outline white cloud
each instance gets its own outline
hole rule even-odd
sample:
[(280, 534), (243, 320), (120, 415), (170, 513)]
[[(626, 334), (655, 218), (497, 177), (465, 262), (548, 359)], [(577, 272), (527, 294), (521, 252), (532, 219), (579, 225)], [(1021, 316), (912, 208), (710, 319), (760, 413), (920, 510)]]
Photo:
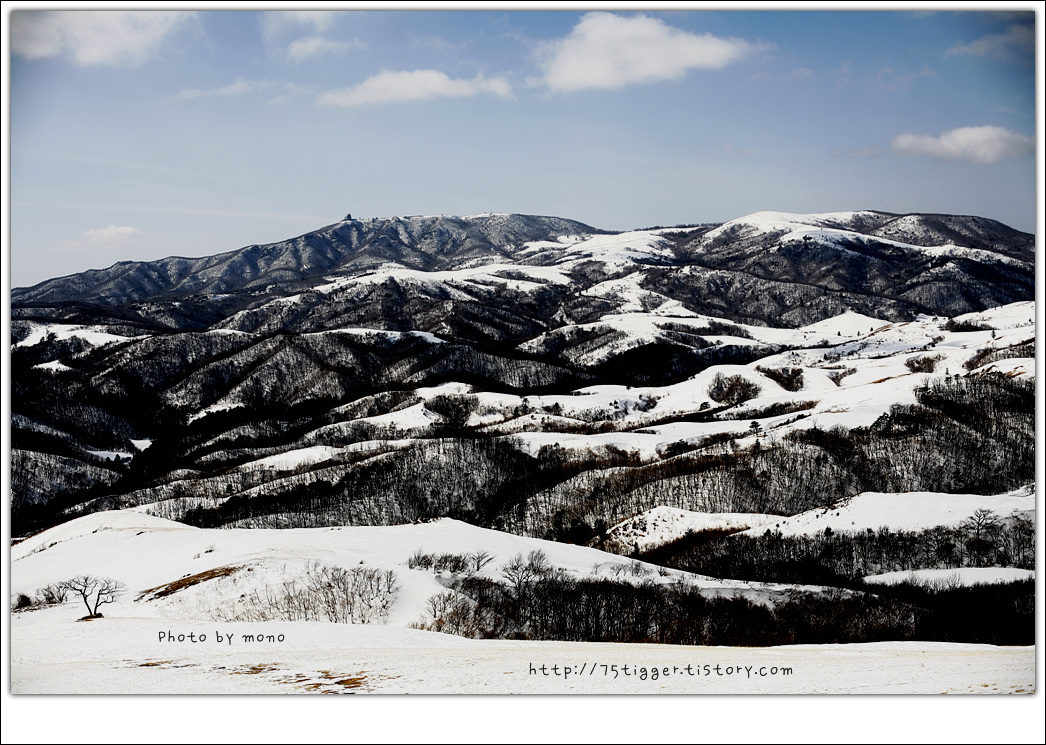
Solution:
[(303, 25), (310, 26), (318, 33), (326, 30), (331, 24), (336, 16), (336, 11), (260, 11), (260, 17), (261, 35), (265, 41), (272, 41), (281, 34)]
[(944, 56), (960, 55), (980, 57), (1009, 58), (1018, 54), (1034, 60), (1035, 40), (1034, 26), (1019, 24), (1012, 24), (1005, 32), (986, 35), (967, 44), (958, 43), (947, 49)]
[(911, 134), (901, 134), (892, 140), (891, 147), (894, 151), (904, 155), (933, 157), (952, 160), (966, 160), (974, 163), (991, 164), (1004, 159), (1015, 158), (1035, 151), (1035, 139), (1029, 136), (997, 126), (977, 126), (953, 129), (938, 136)]
[(111, 250), (123, 246), (133, 237), (144, 234), (139, 230), (131, 226), (117, 226), (111, 224), (104, 228), (89, 229), (79, 233), (79, 240), (73, 241), (67, 241), (58, 246), (53, 250), (62, 251), (73, 251), (91, 249), (100, 249)]
[(469, 97), (484, 93), (493, 94), (507, 99), (512, 96), (511, 84), (504, 77), (486, 78), (479, 74), (473, 80), (453, 79), (438, 70), (417, 70), (413, 71), (383, 71), (352, 87), (342, 90), (327, 91), (319, 96), (317, 104), (347, 107), (372, 104), (379, 104), (426, 100), (445, 97)]
[(195, 89), (184, 89), (175, 95), (173, 98), (191, 100), (203, 98), (226, 97), (236, 96), (271, 87), (273, 83), (266, 81), (249, 81), (238, 78), (234, 83), (219, 88), (207, 90)]
[(99, 246), (110, 248), (125, 241), (133, 236), (142, 235), (142, 231), (130, 226), (116, 226), (111, 224), (104, 228), (90, 229), (82, 232), (80, 236), (86, 243), (92, 246)]
[(591, 88), (613, 89), (637, 83), (681, 78), (689, 69), (718, 69), (738, 61), (762, 47), (756, 44), (736, 38), (721, 38), (708, 34), (694, 34), (670, 26), (658, 19), (641, 15), (628, 17), (606, 12), (591, 12), (584, 16), (568, 36), (545, 44), (539, 49), (540, 65), (544, 72), (543, 82), (553, 91), (572, 91)]
[(140, 64), (154, 54), (165, 39), (188, 25), (196, 16), (195, 12), (175, 11), (122, 11), (100, 10), (74, 11), (40, 11), (16, 10), (11, 13), (11, 44), (13, 53), (28, 59), (68, 57), (80, 66), (99, 65)]
[(351, 48), (365, 48), (364, 44), (357, 40), (351, 42), (335, 41), (316, 36), (311, 36), (298, 39), (291, 43), (287, 49), (288, 57), (295, 62), (301, 62), (307, 59), (327, 54), (340, 54)]

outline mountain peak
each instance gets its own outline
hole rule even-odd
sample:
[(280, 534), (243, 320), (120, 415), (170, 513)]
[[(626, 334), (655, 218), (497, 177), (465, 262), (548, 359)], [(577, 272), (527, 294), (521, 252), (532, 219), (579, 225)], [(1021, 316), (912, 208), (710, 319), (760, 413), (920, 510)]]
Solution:
[(553, 241), (562, 236), (601, 234), (607, 232), (576, 221), (558, 217), (503, 213), (486, 213), (468, 216), (430, 215), (354, 218), (350, 212), (343, 220), (286, 241), (248, 246), (234, 251), (203, 258), (170, 257), (148, 262), (122, 262), (111, 267), (49, 280), (29, 288), (18, 288), (11, 293), (18, 303), (86, 302), (113, 305), (162, 297), (207, 294), (223, 294), (320, 277), (331, 272), (361, 272), (391, 262), (422, 270), (446, 270), (479, 258), (505, 255), (532, 241)]

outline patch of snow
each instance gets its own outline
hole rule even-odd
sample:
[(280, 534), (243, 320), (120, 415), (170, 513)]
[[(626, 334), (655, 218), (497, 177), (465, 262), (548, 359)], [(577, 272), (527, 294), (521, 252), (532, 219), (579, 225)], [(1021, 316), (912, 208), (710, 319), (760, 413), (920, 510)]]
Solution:
[(101, 458), (112, 459), (130, 458), (133, 457), (133, 453), (122, 451), (98, 450), (86, 450), (91, 454)]
[(851, 311), (847, 311), (841, 314), (803, 327), (799, 330), (806, 333), (833, 336), (840, 334), (847, 337), (858, 336), (863, 336), (874, 330), (890, 325), (890, 322)]
[[(895, 493), (863, 492), (830, 508), (818, 508), (790, 517), (783, 517), (767, 528), (787, 536), (816, 534), (830, 528), (835, 532), (857, 532), (884, 527), (894, 531), (917, 531), (938, 526), (956, 526), (966, 520), (978, 509), (991, 509), (1002, 519), (1014, 512), (1033, 512), (1035, 508), (1035, 495), (1025, 488), (1001, 495), (952, 494), (933, 492), (913, 492)], [(762, 534), (763, 528), (744, 532), (748, 534)]]
[(188, 422), (193, 422), (210, 414), (238, 408), (244, 408), (244, 404), (231, 401), (224, 399), (210, 406), (205, 408), (190, 416)]
[(73, 369), (57, 360), (52, 362), (43, 363), (33, 366), (33, 369), (40, 369), (52, 372), (61, 372), (70, 371)]
[(607, 531), (607, 546), (620, 553), (644, 552), (682, 538), (689, 530), (697, 533), (705, 531), (740, 531), (762, 527), (780, 520), (780, 516), (755, 513), (705, 513), (664, 506), (658, 506), (615, 525)]
[[(103, 326), (93, 326), (50, 323), (46, 324), (42, 323), (35, 326), (26, 338), (14, 345), (16, 347), (23, 347), (32, 346), (44, 340), (52, 332), (59, 342), (71, 338), (78, 338), (93, 346), (100, 346), (112, 343), (126, 341), (133, 338), (111, 333)], [(147, 337), (133, 337), (137, 338), (149, 338)]]
[(251, 461), (240, 466), (238, 470), (250, 471), (254, 470), (291, 471), (307, 466), (334, 459), (342, 452), (342, 448), (319, 445), (293, 450)]
[(904, 582), (911, 582), (944, 586), (961, 586), (965, 587), (980, 584), (992, 584), (1005, 583), (1034, 578), (1034, 571), (1012, 567), (962, 567), (951, 569), (925, 569), (910, 571), (898, 571), (864, 577), (864, 582), (875, 585), (892, 585)]
[(955, 322), (970, 322), (999, 330), (1033, 327), (1035, 323), (1036, 313), (1036, 306), (1034, 301), (1025, 301), (1010, 304), (978, 312), (969, 313), (955, 317)]

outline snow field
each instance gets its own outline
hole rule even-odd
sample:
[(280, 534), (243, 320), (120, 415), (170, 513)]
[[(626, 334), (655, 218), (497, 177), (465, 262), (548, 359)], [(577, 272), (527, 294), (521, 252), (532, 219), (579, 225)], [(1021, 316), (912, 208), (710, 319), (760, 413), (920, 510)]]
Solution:
[[(978, 509), (990, 509), (1003, 519), (1014, 512), (1033, 513), (1035, 508), (1035, 495), (1033, 489), (1027, 487), (1005, 494), (992, 496), (927, 492), (887, 493), (865, 492), (829, 509), (818, 508), (790, 517), (782, 517), (766, 527), (783, 535), (808, 535), (826, 530), (858, 532), (886, 527), (894, 531), (917, 531), (942, 525), (955, 526), (967, 519)], [(765, 528), (753, 528), (745, 534), (761, 534)]]
[(956, 644), (899, 643), (751, 648), (477, 640), (399, 628), (310, 623), (225, 624), (109, 618), (82, 624), (59, 618), (54, 611), (17, 614), (12, 623), (12, 692), (61, 694), (224, 693), (246, 694), (347, 693), (583, 694), (1030, 693), (1035, 691), (1033, 649)]

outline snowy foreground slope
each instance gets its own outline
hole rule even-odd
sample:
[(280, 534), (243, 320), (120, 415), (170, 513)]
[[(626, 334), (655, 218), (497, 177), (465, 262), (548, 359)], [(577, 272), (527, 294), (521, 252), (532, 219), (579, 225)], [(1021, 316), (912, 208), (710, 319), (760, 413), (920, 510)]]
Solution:
[[(17, 614), (12, 623), (12, 692), (17, 693), (82, 693), (105, 694), (172, 693), (531, 693), (535, 694), (586, 693), (772, 694), (795, 693), (1034, 693), (1034, 649), (1030, 648), (938, 643), (889, 643), (757, 648), (693, 647), (655, 645), (475, 640), (401, 628), (312, 623), (225, 624), (117, 618), (78, 624), (67, 618), (32, 619), (30, 614)], [(207, 636), (205, 643), (158, 643), (159, 631)], [(283, 642), (244, 643), (243, 634), (283, 635)], [(234, 637), (233, 644), (216, 642), (216, 633)]]
[[(11, 686), (14, 693), (292, 693), (331, 692), (494, 693), (592, 693), (1031, 692), (1035, 689), (1033, 649), (929, 643), (906, 643), (748, 648), (476, 640), (408, 628), (422, 618), (427, 598), (443, 589), (432, 572), (408, 568), (405, 561), (419, 548), (432, 552), (486, 549), (495, 557), (484, 572), (492, 576), (516, 553), (544, 550), (552, 564), (578, 576), (614, 574), (614, 565), (632, 565), (628, 559), (592, 549), (500, 533), (449, 520), (417, 525), (280, 530), (203, 530), (132, 511), (95, 513), (39, 534), (11, 548), (12, 593), (29, 592), (79, 573), (114, 577), (127, 583), (127, 592), (113, 604), (102, 606), (105, 618), (78, 623), (85, 610), (78, 598), (56, 607), (11, 614)], [(363, 565), (395, 571), (400, 584), (386, 625), (279, 622), (249, 623), (216, 620), (214, 608), (236, 602), (235, 593), (260, 585), (277, 588), (310, 559), (348, 567)], [(791, 591), (815, 592), (819, 589), (727, 581), (674, 572), (648, 575), (655, 582), (689, 581), (709, 594), (736, 593), (774, 603)], [(239, 567), (234, 574), (191, 582), (163, 597), (155, 589), (224, 567)]]
[[(422, 619), (427, 598), (444, 590), (433, 571), (407, 568), (408, 558), (417, 550), (433, 553), (462, 553), (484, 548), (494, 559), (480, 574), (493, 577), (515, 554), (544, 551), (552, 565), (579, 577), (618, 577), (630, 575), (633, 560), (585, 547), (517, 536), (446, 519), (423, 524), (392, 526), (354, 526), (307, 529), (265, 529), (235, 530), (201, 529), (134, 511), (101, 512), (79, 518), (27, 539), (12, 548), (12, 592), (31, 595), (36, 589), (78, 573), (112, 577), (123, 581), (130, 591), (116, 603), (102, 607), (107, 616), (208, 620), (215, 608), (226, 606), (248, 586), (278, 586), (311, 560), (347, 567), (362, 565), (396, 572), (400, 586), (388, 618), (389, 625), (405, 627)], [(698, 576), (672, 570), (662, 577), (646, 564), (642, 576), (664, 582), (688, 581), (709, 595), (743, 595), (757, 601), (770, 602), (784, 597), (798, 586), (755, 583)], [(162, 598), (134, 601), (140, 594), (180, 579), (224, 567), (246, 567), (254, 576), (251, 581), (222, 577), (204, 581)], [(85, 607), (68, 602), (63, 608), (72, 619), (83, 615)]]

